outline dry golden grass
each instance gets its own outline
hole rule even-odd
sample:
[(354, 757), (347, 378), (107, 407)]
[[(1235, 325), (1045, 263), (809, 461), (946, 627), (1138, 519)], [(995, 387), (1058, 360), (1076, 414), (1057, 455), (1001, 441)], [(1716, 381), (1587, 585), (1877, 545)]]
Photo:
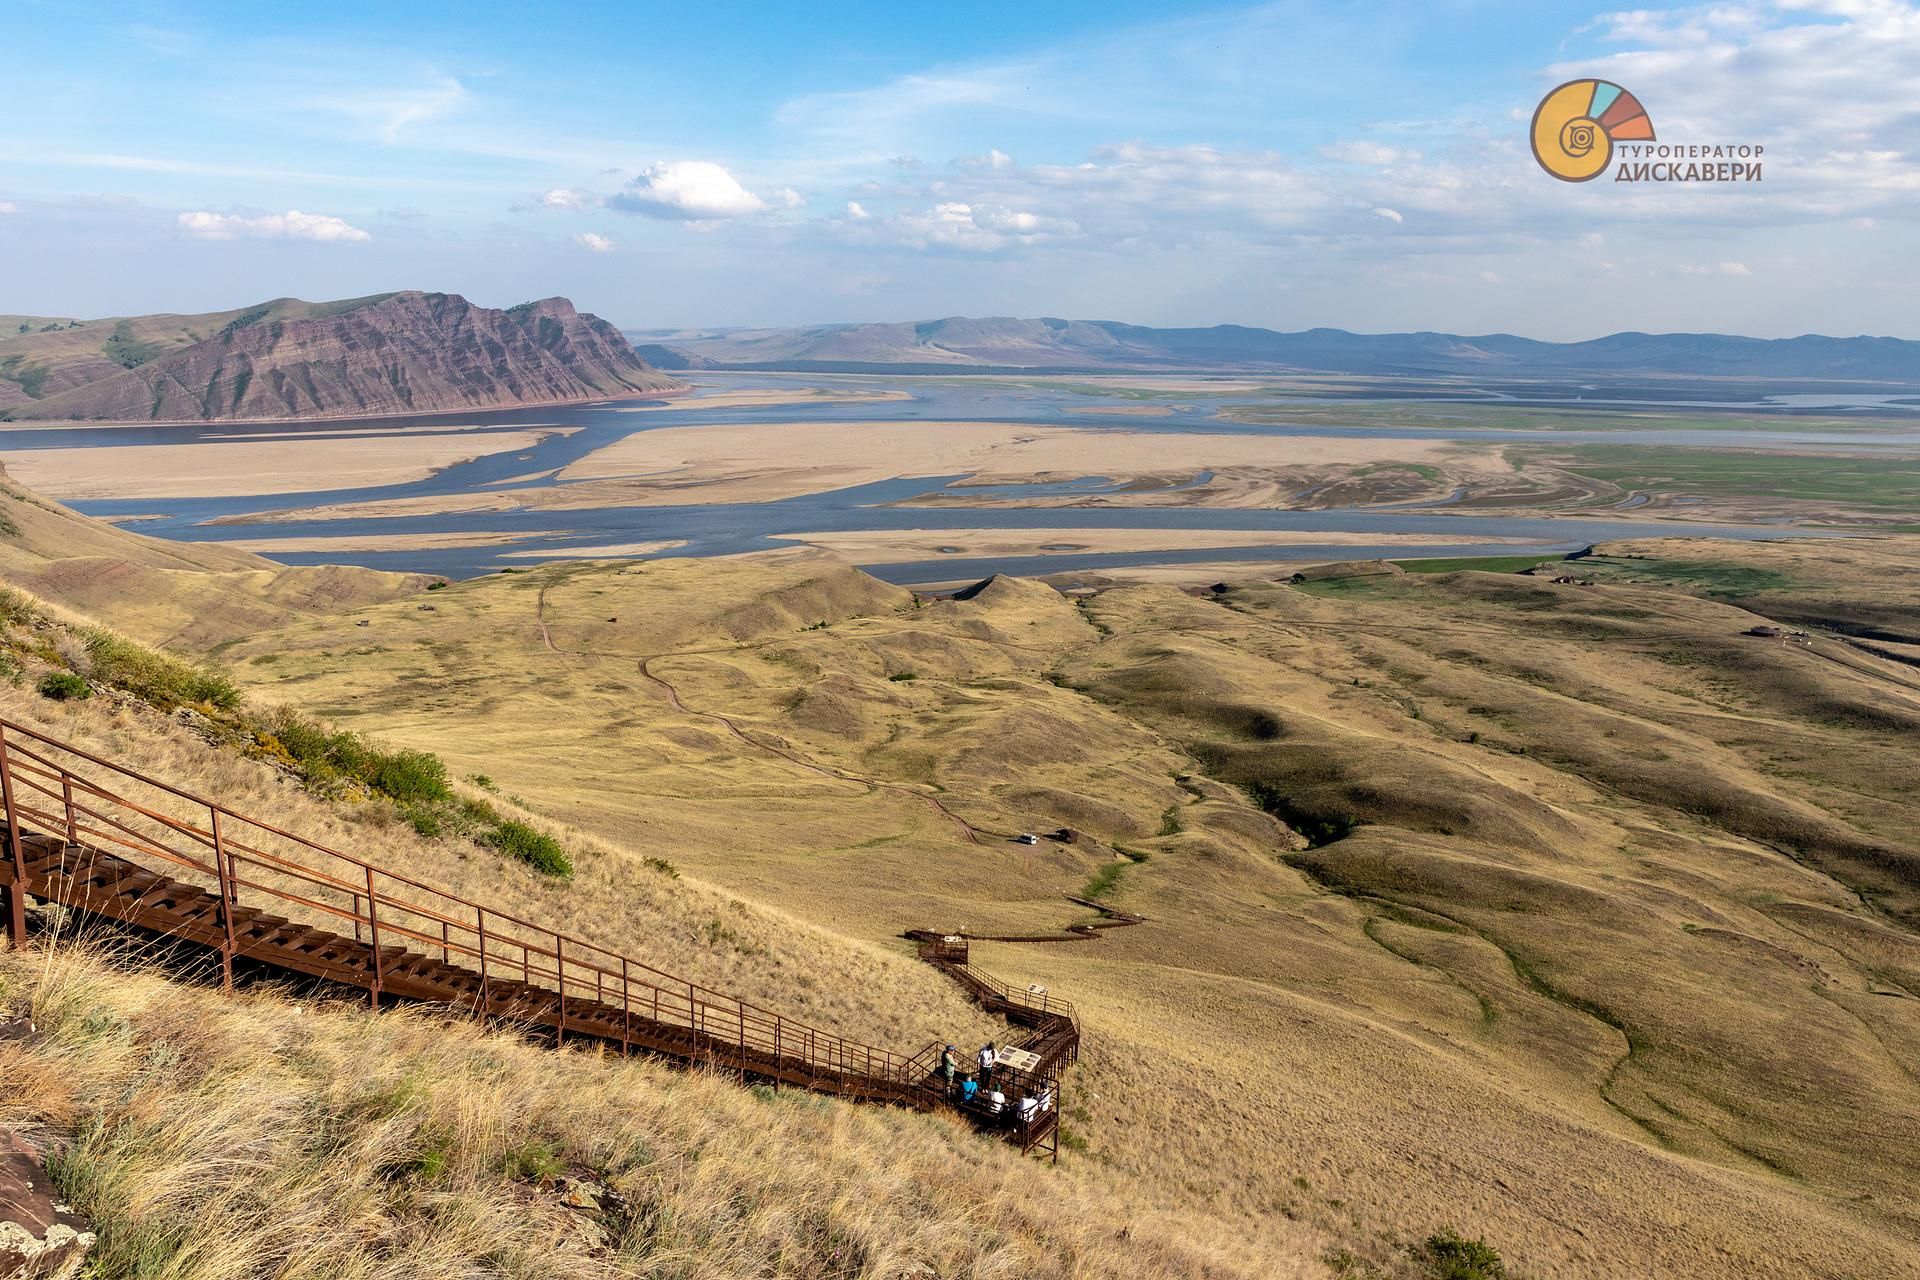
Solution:
[(52, 603), (98, 617), (142, 641), (200, 650), (237, 635), (283, 626), (299, 618), (345, 610), (416, 593), (429, 581), (428, 577), (339, 566), (286, 567), (250, 553), (216, 545), (164, 542), (81, 516), (10, 481), (0, 471), (0, 576)]
[[(492, 778), (586, 850), (577, 882), (560, 887), (493, 858), (348, 820), (167, 728), (163, 767), (378, 858), (366, 840), (452, 884), (868, 1040), (911, 1045), (976, 1017), (897, 944), (907, 926), (1040, 931), (1076, 918), (1061, 896), (1092, 885), (1151, 922), (1083, 945), (981, 947), (989, 972), (1048, 985), (1080, 1004), (1089, 1040), (1068, 1088), (1069, 1163), (1113, 1190), (1108, 1215), (1151, 1207), (1203, 1215), (1233, 1236), (1250, 1218), (1404, 1268), (1400, 1243), (1448, 1226), (1488, 1238), (1524, 1276), (1885, 1277), (1919, 1275), (1920, 959), (1912, 834), (1920, 682), (1898, 648), (1920, 640), (1907, 543), (1882, 539), (1782, 549), (1697, 543), (1612, 548), (1593, 588), (1468, 572), (1291, 588), (1252, 580), (1211, 598), (1151, 585), (1110, 590), (1078, 607), (1038, 584), (1000, 580), (973, 598), (929, 605), (808, 552), (719, 561), (550, 566), (405, 599), (302, 617), (218, 647), (258, 696), (316, 709)], [(151, 750), (145, 719), (32, 709), (121, 753)], [(1743, 604), (1865, 635), (1786, 644), (1749, 637)], [(1083, 839), (1025, 849), (1004, 836), (1065, 825)], [(648, 871), (646, 856), (671, 859), (687, 881)], [(714, 945), (716, 916), (748, 945)]]
[[(99, 695), (84, 703), (51, 703), (24, 687), (0, 686), (0, 715), (141, 771), (249, 816), (469, 899), (566, 932), (857, 1041), (912, 1054), (936, 1038), (996, 1034), (1000, 1025), (968, 1004), (952, 985), (913, 959), (908, 946), (854, 942), (787, 914), (649, 864), (647, 857), (560, 822), (531, 814), (506, 797), (488, 797), (506, 816), (523, 818), (561, 839), (575, 859), (573, 878), (559, 882), (493, 851), (459, 839), (428, 839), (417, 834), (382, 800), (347, 805), (315, 799), (268, 766), (206, 743), (186, 724), (128, 700)], [(133, 786), (133, 799), (184, 818), (195, 816), (189, 808)], [(278, 913), (286, 914), (285, 903), (266, 903)]]
[[(57, 1188), (99, 1227), (93, 1273), (103, 1277), (376, 1280), (422, 1277), (901, 1277), (1274, 1277), (1324, 1274), (1313, 1232), (1225, 1225), (1169, 1209), (1142, 1210), (1109, 1175), (1085, 1165), (1044, 1166), (948, 1120), (849, 1105), (582, 1051), (555, 1052), (425, 1014), (296, 1001), (268, 990), (224, 997), (65, 946), (0, 954), (0, 1006), (33, 1012), (37, 1039), (0, 1045), (0, 1121), (49, 1146)], [(595, 1213), (567, 1205), (580, 1180), (612, 1190)]]
[[(1757, 619), (1731, 606), (1648, 586), (1563, 587), (1470, 573), (1298, 590), (1254, 582), (1211, 600), (1156, 586), (1112, 590), (1079, 608), (1037, 584), (1000, 581), (974, 599), (925, 605), (822, 559), (792, 554), (734, 561), (565, 566), (455, 585), (424, 615), (403, 602), (244, 640), (225, 654), (263, 695), (300, 701), (491, 773), (532, 805), (851, 938), (878, 943), (915, 924), (996, 932), (1057, 927), (1075, 914), (1061, 899), (1131, 854), (1106, 891), (1152, 922), (1084, 946), (982, 948), (987, 969), (1069, 993), (1084, 1010), (1090, 1038), (1067, 1114), (1090, 1159), (1130, 1180), (1141, 1202), (1290, 1217), (1379, 1248), (1449, 1225), (1487, 1236), (1526, 1275), (1856, 1276), (1920, 1275), (1920, 1206), (1913, 1197), (1920, 974), (1903, 899), (1915, 768), (1904, 749), (1909, 670), (1829, 640), (1793, 651), (1740, 636)], [(1363, 823), (1352, 835), (1310, 850), (1235, 784), (1264, 784), (1296, 825)], [(1002, 837), (1067, 824), (1082, 842), (1022, 849)], [(1852, 571), (1873, 578), (1879, 544), (1859, 543)]]

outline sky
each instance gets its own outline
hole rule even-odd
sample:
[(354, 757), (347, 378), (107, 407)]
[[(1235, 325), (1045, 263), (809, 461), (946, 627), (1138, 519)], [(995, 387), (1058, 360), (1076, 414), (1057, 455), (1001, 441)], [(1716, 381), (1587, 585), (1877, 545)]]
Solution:
[[(1504, 332), (1565, 341), (1625, 330), (1920, 335), (1920, 0), (1760, 0), (1613, 12), (1588, 3), (1439, 0), (1183, 7), (1130, 1), (913, 4), (433, 3), (7, 0), (9, 110), (0, 117), (0, 313), (82, 316), (222, 310), (277, 296), (329, 299), (406, 288), (454, 291), (489, 306), (560, 294), (626, 328), (764, 326), (975, 315), (1056, 316), (1150, 324)], [(1561, 183), (1533, 162), (1528, 128), (1536, 103), (1557, 84), (1590, 75), (1623, 84), (1647, 107), (1662, 143), (1764, 145), (1760, 183)]]

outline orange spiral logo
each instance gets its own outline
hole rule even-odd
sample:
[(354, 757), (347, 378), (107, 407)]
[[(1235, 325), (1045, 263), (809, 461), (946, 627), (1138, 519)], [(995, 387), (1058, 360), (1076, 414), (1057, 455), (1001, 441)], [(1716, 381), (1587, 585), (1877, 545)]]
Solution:
[(1584, 79), (1565, 83), (1547, 94), (1536, 109), (1531, 126), (1531, 146), (1537, 162), (1551, 175), (1566, 182), (1586, 182), (1600, 175), (1611, 162), (1615, 140), (1654, 141), (1655, 133), (1649, 116), (1633, 94), (1608, 80)]

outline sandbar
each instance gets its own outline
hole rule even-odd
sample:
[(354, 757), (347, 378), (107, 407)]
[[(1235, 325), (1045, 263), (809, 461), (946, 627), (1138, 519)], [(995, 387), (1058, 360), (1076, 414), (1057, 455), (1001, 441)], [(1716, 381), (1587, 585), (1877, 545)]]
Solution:
[(477, 431), (395, 435), (377, 438), (297, 435), (292, 438), (214, 439), (175, 444), (87, 446), (12, 452), (6, 458), (6, 470), (23, 484), (47, 496), (61, 500), (249, 496), (377, 486), (419, 481), (446, 467), (490, 454), (530, 449), (548, 436), (578, 429), (549, 427), (514, 431)]
[(470, 531), (462, 532), (388, 534), (344, 534), (309, 536), (268, 536), (220, 542), (221, 546), (248, 550), (259, 554), (339, 552), (372, 552), (456, 549), (520, 543), (535, 539), (570, 536), (564, 532), (536, 532)]
[(1236, 466), (1273, 468), (1386, 461), (1430, 461), (1459, 456), (1459, 447), (1444, 440), (1220, 434), (950, 421), (946, 422), (801, 422), (681, 427), (638, 433), (587, 455), (559, 472), (562, 480), (621, 480), (632, 502), (650, 505), (769, 501), (895, 478), (965, 474), (982, 483), (1040, 477), (1161, 475)]

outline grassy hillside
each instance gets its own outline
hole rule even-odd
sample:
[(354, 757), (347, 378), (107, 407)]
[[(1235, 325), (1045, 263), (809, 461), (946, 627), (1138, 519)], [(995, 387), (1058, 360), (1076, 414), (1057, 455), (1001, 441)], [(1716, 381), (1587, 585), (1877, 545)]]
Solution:
[[(978, 946), (988, 971), (1069, 994), (1082, 1010), (1088, 1045), (1067, 1097), (1071, 1176), (1102, 1179), (1116, 1220), (1145, 1206), (1197, 1215), (1266, 1249), (1328, 1248), (1327, 1273), (1423, 1274), (1417, 1243), (1449, 1229), (1487, 1238), (1517, 1275), (1920, 1276), (1920, 1203), (1914, 1196), (1920, 1003), (1913, 805), (1920, 676), (1896, 637), (1916, 602), (1907, 574), (1920, 540), (1882, 537), (1807, 544), (1624, 543), (1538, 576), (1463, 571), (1286, 585), (1251, 579), (1211, 593), (1128, 586), (1073, 603), (1037, 584), (998, 579), (966, 599), (928, 603), (809, 552), (708, 561), (553, 565), (294, 622), (207, 646), (258, 699), (306, 706), (489, 779), (583, 851), (571, 885), (399, 828), (388, 847), (457, 886), (511, 895), (559, 919), (590, 905), (617, 945), (661, 949), (697, 976), (801, 999), (803, 1015), (867, 1038), (924, 1037), (975, 1016), (904, 956), (897, 934), (911, 925), (1039, 933), (1083, 917), (1062, 895), (1093, 895), (1148, 919), (1089, 943)], [(221, 764), (200, 784), (307, 805), (252, 765)], [(1754, 637), (1761, 605), (1811, 634)], [(1023, 847), (1008, 837), (1065, 827), (1076, 838)]]
[[(1151, 921), (1087, 946), (981, 948), (988, 969), (1072, 992), (1085, 1012), (1090, 1047), (1073, 1122), (1089, 1158), (1126, 1175), (1146, 1199), (1298, 1219), (1346, 1239), (1417, 1239), (1445, 1224), (1469, 1226), (1533, 1275), (1920, 1275), (1920, 1205), (1911, 1197), (1917, 1088), (1904, 1064), (1919, 1045), (1909, 738), (1920, 709), (1913, 669), (1830, 637), (1792, 646), (1742, 635), (1761, 617), (1663, 584), (1578, 586), (1471, 571), (1289, 587), (1253, 581), (1212, 597), (1152, 586), (1108, 591), (1078, 607), (1037, 585), (1001, 580), (969, 600), (929, 604), (803, 553), (725, 561), (560, 566), (453, 585), (429, 615), (396, 603), (236, 642), (221, 654), (262, 696), (296, 698), (494, 774), (534, 806), (630, 844), (668, 848), (693, 873), (876, 943), (915, 923), (1025, 932), (1063, 924), (1062, 892), (1091, 890)], [(1899, 539), (1822, 545), (1861, 581), (1879, 581), (1913, 549)], [(1023, 848), (1006, 837), (1065, 826), (1080, 839)], [(1741, 548), (1752, 572), (1780, 553)]]
[[(92, 1273), (102, 1277), (324, 1275), (662, 1276), (1314, 1276), (1339, 1246), (1310, 1228), (1138, 1202), (1128, 1182), (1093, 1164), (1042, 1165), (952, 1119), (854, 1106), (580, 1049), (557, 1053), (426, 1010), (372, 1016), (356, 1001), (311, 1001), (266, 986), (223, 997), (53, 908), (42, 912), (37, 950), (0, 953), (0, 1017), (31, 1014), (37, 1033), (0, 1044), (0, 1121), (43, 1147), (58, 1190), (100, 1229)], [(456, 836), (424, 837), (380, 793), (292, 786), (285, 766), (236, 751), (228, 697), (176, 711), (77, 654), (86, 625), (9, 595), (4, 640), (13, 683), (0, 685), (0, 715), (225, 801), (232, 807), (459, 891), (565, 927), (826, 1028), (888, 1044), (919, 1047), (938, 1034), (973, 1044), (1003, 1031), (901, 945), (858, 943), (684, 876), (655, 850), (627, 850), (533, 814), (480, 778), (489, 802), (563, 840), (577, 866), (561, 881)], [(92, 695), (54, 699), (38, 691), (43, 675), (86, 670)], [(1424, 1251), (1374, 1247), (1395, 1275), (1427, 1275)]]
[(9, 480), (0, 471), (0, 576), (45, 600), (84, 614), (111, 618), (117, 628), (145, 641), (202, 649), (241, 634), (282, 626), (296, 620), (417, 594), (435, 580), (423, 575), (391, 573), (345, 566), (291, 567), (221, 545), (166, 542), (84, 517)]
[(1312, 1233), (1295, 1230), (1283, 1246), (1185, 1212), (1137, 1207), (1097, 1168), (1044, 1166), (948, 1120), (842, 1104), (580, 1051), (561, 1053), (431, 1016), (297, 1002), (267, 991), (227, 997), (66, 949), (50, 955), (0, 951), (0, 1006), (34, 1015), (37, 1038), (0, 1047), (0, 1121), (50, 1146), (54, 1186), (97, 1225), (101, 1237), (89, 1274), (102, 1277), (495, 1276), (526, 1280), (598, 1277), (780, 1276), (1280, 1277), (1325, 1274)]

